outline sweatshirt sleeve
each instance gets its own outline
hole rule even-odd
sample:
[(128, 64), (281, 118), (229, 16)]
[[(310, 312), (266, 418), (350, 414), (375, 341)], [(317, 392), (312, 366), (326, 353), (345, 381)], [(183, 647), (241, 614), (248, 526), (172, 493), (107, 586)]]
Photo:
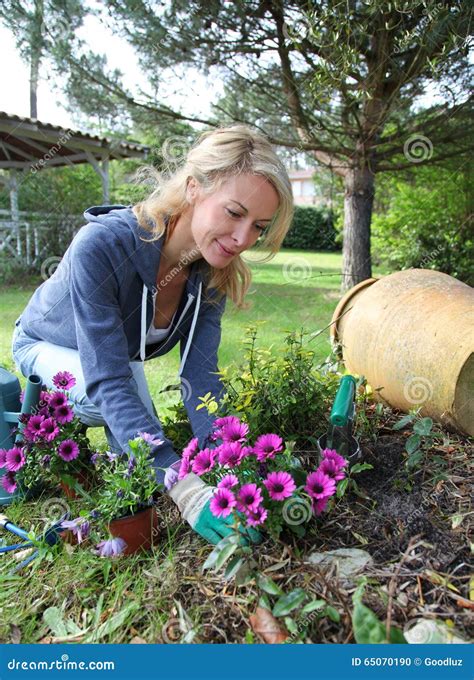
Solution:
[[(118, 300), (121, 267), (126, 257), (121, 245), (107, 227), (95, 224), (82, 228), (72, 245), (70, 279), (70, 291), (74, 314), (78, 348), (85, 381), (86, 394), (98, 408), (123, 450), (128, 450), (128, 440), (136, 437), (138, 432), (147, 432), (164, 442), (153, 451), (155, 457), (155, 467), (166, 467), (178, 459), (169, 440), (165, 437), (159, 420), (148, 412), (139, 395), (137, 385), (129, 365), (128, 345), (123, 326), (122, 315)], [(161, 482), (161, 474), (157, 472), (157, 477)]]
[[(211, 304), (206, 298), (200, 309), (190, 349), (181, 376), (181, 386), (183, 399), (190, 421), (194, 437), (198, 437), (200, 446), (204, 446), (206, 438), (210, 433), (215, 416), (208, 414), (206, 407), (196, 411), (196, 407), (203, 403), (198, 399), (210, 392), (219, 404), (226, 390), (220, 378), (216, 373), (218, 369), (218, 353), (221, 337), (221, 319), (225, 309), (226, 296)], [(186, 339), (181, 339), (181, 357), (186, 347)], [(210, 297), (216, 296), (214, 292)]]

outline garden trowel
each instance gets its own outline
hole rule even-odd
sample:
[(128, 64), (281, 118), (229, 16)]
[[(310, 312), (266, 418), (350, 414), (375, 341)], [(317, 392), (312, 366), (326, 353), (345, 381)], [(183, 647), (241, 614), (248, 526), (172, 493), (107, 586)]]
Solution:
[(348, 460), (350, 465), (361, 459), (361, 452), (359, 444), (356, 438), (352, 435), (352, 431), (355, 415), (355, 407), (356, 379), (351, 375), (346, 375), (341, 378), (331, 411), (329, 428), (327, 434), (321, 436), (318, 440), (318, 445), (320, 453), (326, 448), (334, 449)]

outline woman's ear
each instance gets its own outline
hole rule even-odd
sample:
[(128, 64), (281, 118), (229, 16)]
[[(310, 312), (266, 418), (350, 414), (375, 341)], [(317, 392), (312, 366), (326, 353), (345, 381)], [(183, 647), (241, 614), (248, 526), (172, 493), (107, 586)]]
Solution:
[(193, 205), (197, 197), (199, 189), (199, 185), (197, 181), (194, 177), (189, 177), (187, 181), (186, 192), (186, 199), (189, 204)]

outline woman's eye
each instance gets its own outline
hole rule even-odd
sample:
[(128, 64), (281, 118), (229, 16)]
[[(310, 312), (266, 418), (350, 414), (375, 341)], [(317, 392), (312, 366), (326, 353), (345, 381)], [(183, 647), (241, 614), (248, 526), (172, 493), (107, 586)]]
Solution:
[(241, 217), (240, 216), (240, 214), (235, 212), (230, 209), (226, 209), (228, 214), (232, 217), (237, 218)]
[(262, 234), (265, 231), (266, 227), (261, 225), (256, 224), (255, 226)]

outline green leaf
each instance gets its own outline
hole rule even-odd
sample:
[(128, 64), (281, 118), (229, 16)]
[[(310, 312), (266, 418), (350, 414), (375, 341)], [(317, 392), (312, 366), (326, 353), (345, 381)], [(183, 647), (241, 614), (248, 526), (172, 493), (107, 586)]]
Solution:
[(284, 616), (286, 615), (301, 605), (307, 597), (307, 593), (301, 588), (297, 588), (286, 595), (282, 595), (276, 603), (273, 609), (273, 615), (276, 617)]
[(345, 493), (347, 489), (350, 480), (349, 478), (345, 478), (338, 483), (337, 487), (336, 496), (337, 498), (341, 498)]
[(223, 549), (229, 545), (234, 544), (238, 545), (239, 540), (239, 536), (235, 534), (231, 534), (225, 537), (216, 545), (212, 551), (208, 556), (202, 567), (202, 572), (214, 566), (219, 558)]
[(317, 609), (322, 609), (326, 604), (325, 600), (321, 599), (315, 599), (317, 600), (313, 600), (304, 606), (301, 610), (301, 614), (307, 614)]
[(406, 465), (408, 468), (412, 468), (419, 464), (423, 457), (423, 452), (420, 450), (415, 451), (408, 459), (407, 458)]
[(350, 470), (351, 474), (356, 474), (361, 472), (365, 470), (368, 470), (373, 469), (373, 465), (372, 465), (368, 463), (356, 463)]
[(244, 558), (239, 556), (235, 556), (229, 563), (226, 568), (224, 575), (224, 580), (228, 580), (234, 577), (245, 562)]
[(284, 618), (284, 622), (287, 629), (291, 634), (296, 635), (298, 634), (299, 630), (297, 625), (295, 621), (291, 617), (287, 616)]
[(226, 546), (222, 549), (216, 561), (214, 567), (216, 571), (220, 569), (224, 564), (231, 556), (235, 552), (239, 546), (235, 543)]
[(401, 420), (396, 423), (392, 428), (392, 430), (400, 430), (404, 428), (409, 424), (413, 423), (413, 416), (411, 415), (406, 415), (401, 418)]
[(433, 421), (430, 417), (426, 417), (415, 423), (413, 430), (416, 433), (423, 436), (429, 435), (431, 431), (433, 425)]
[(262, 594), (264, 595), (261, 595), (258, 602), (258, 606), (266, 609), (270, 611), (271, 611), (272, 608), (270, 600), (266, 594)]
[(260, 588), (271, 595), (276, 595), (280, 596), (284, 595), (284, 591), (270, 578), (263, 575), (259, 575), (257, 579), (257, 583)]
[(338, 611), (333, 607), (331, 605), (327, 605), (325, 609), (325, 612), (328, 617), (333, 621), (337, 623), (340, 621), (340, 615)]
[(57, 607), (52, 606), (54, 607), (50, 607), (43, 612), (43, 618), (46, 624), (52, 632), (55, 637), (66, 637), (68, 634), (67, 628), (63, 618), (61, 610)]
[(421, 443), (421, 438), (419, 434), (412, 434), (408, 439), (405, 447), (408, 454), (411, 454), (415, 452), (419, 447)]
[(352, 622), (355, 640), (359, 644), (378, 644), (386, 642), (386, 630), (373, 611), (360, 602), (356, 602), (352, 615)]
[[(359, 644), (381, 644), (387, 642), (386, 627), (377, 617), (373, 611), (362, 603), (362, 597), (366, 583), (364, 579), (359, 585), (353, 595), (353, 599), (354, 607), (352, 615), (352, 622), (355, 640)], [(398, 628), (391, 627), (389, 634), (389, 641), (396, 644), (407, 643), (402, 633)]]

